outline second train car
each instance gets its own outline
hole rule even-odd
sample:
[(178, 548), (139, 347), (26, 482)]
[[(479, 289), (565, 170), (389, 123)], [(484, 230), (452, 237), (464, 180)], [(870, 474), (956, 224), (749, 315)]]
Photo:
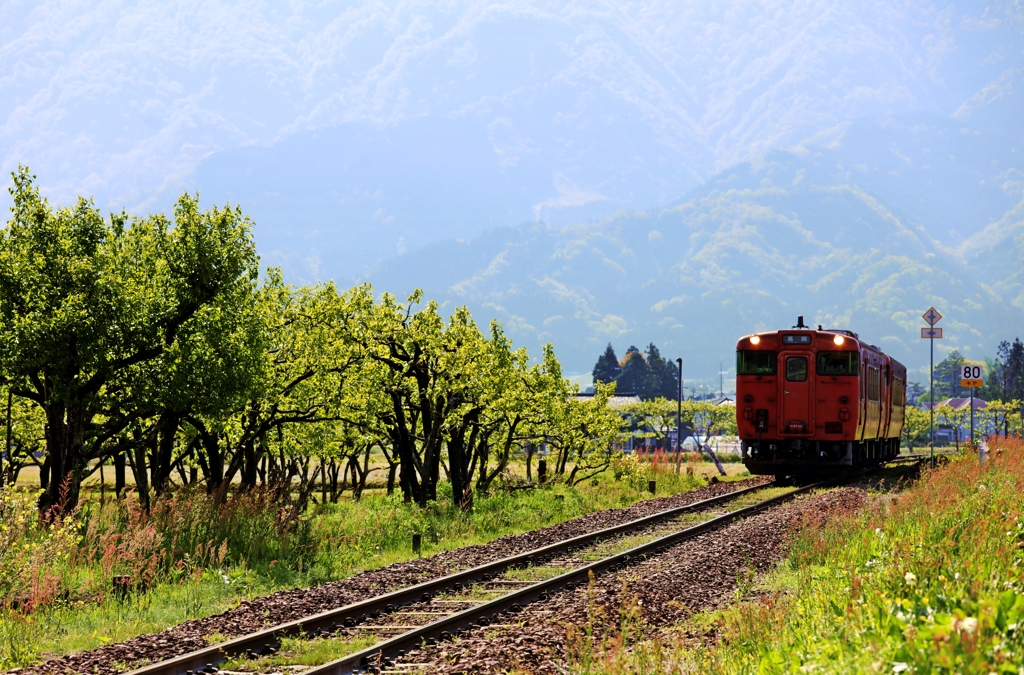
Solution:
[(773, 474), (778, 476), (825, 475), (856, 467), (879, 464), (898, 455), (906, 405), (906, 367), (849, 331), (806, 327), (801, 316), (793, 329), (757, 333), (741, 338), (737, 344), (736, 408), (743, 463), (752, 474)]

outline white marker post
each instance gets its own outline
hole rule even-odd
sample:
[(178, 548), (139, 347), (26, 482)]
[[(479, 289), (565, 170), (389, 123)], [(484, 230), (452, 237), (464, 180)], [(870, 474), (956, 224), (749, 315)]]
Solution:
[(942, 338), (942, 328), (933, 328), (937, 322), (943, 317), (933, 306), (922, 315), (925, 321), (929, 324), (930, 328), (922, 328), (922, 338), (928, 338), (930, 342), (930, 384), (929, 388), (930, 406), (930, 458), (931, 467), (935, 469), (934, 444), (934, 381), (933, 377), (934, 365), (934, 339), (938, 338)]
[[(975, 365), (963, 365), (961, 369), (961, 387), (970, 388), (970, 421), (971, 439), (972, 443), (976, 443), (974, 432), (974, 392), (976, 388), (983, 386), (982, 371), (981, 366)], [(979, 462), (983, 464), (985, 460), (983, 450), (979, 442), (978, 444)]]

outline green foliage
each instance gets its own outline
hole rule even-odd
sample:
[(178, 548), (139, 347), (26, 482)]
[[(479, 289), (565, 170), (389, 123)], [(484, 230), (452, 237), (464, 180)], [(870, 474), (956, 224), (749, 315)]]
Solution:
[(862, 512), (832, 521), (822, 529), (812, 522), (794, 542), (791, 557), (795, 577), (789, 592), (738, 606), (720, 618), (718, 646), (706, 652), (691, 652), (701, 671), (777, 673), (798, 671), (833, 672), (1018, 672), (1024, 642), (1018, 628), (1024, 620), (1024, 504), (1018, 482), (1024, 468), (1024, 445), (1017, 439), (992, 439), (993, 454), (983, 468), (973, 456), (964, 456), (930, 473), (890, 502), (885, 500), (867, 505)]
[(681, 421), (691, 429), (698, 443), (703, 444), (713, 436), (721, 434), (735, 436), (737, 432), (735, 406), (719, 405), (704, 401), (682, 401), (680, 405), (677, 401), (662, 398), (626, 406), (621, 409), (631, 420), (632, 426), (628, 433), (634, 437), (655, 439), (656, 446), (668, 449), (669, 433), (675, 431), (677, 423), (677, 412), (681, 412)]
[(931, 412), (915, 406), (908, 406), (904, 409), (905, 419), (901, 436), (902, 444), (911, 452), (916, 445), (927, 445), (929, 441), (928, 433), (931, 427)]
[(185, 194), (177, 201), (173, 226), (163, 215), (140, 219), (121, 214), (104, 219), (92, 203), (80, 198), (75, 207), (54, 209), (42, 198), (28, 169), (21, 167), (14, 175), (12, 218), (0, 233), (0, 330), (7, 338), (0, 342), (0, 374), (15, 395), (32, 401), (45, 413), (47, 464), (50, 476), (43, 505), (57, 505), (65, 489), (62, 508), (73, 508), (90, 460), (105, 456), (104, 444), (145, 414), (145, 386), (140, 386), (136, 371), (156, 360), (176, 344), (186, 325), (202, 310), (239, 287), (250, 288), (256, 276), (256, 253), (250, 237), (250, 224), (236, 208), (199, 212), (197, 200)]
[(1018, 337), (1012, 342), (1002, 341), (997, 350), (997, 358), (986, 363), (986, 370), (988, 374), (988, 380), (980, 393), (981, 397), (987, 400), (997, 400), (1008, 401), (1013, 399), (1024, 400), (1024, 345)]

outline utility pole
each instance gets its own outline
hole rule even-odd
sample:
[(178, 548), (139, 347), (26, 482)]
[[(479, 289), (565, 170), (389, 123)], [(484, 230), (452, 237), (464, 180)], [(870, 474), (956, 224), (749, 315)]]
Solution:
[(681, 453), (681, 403), (683, 395), (683, 380), (682, 357), (676, 359), (679, 371), (679, 389), (677, 399), (677, 442), (676, 446), (677, 456), (677, 466), (678, 466)]
[(720, 361), (720, 399), (724, 398), (724, 376), (723, 363), (724, 362)]

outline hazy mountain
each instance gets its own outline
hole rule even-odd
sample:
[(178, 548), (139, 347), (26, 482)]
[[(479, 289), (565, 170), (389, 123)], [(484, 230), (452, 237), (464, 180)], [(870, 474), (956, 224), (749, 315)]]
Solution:
[[(238, 201), (256, 219), (258, 242), (266, 260), (283, 264), (294, 279), (312, 280), (361, 272), (386, 257), (432, 241), (479, 234), (493, 227), (540, 220), (556, 226), (600, 220), (622, 209), (647, 210), (668, 204), (728, 168), (813, 139), (855, 134), (858, 120), (899, 120), (888, 141), (856, 153), (847, 143), (846, 170), (876, 172), (857, 180), (898, 209), (917, 198), (902, 191), (921, 185), (913, 174), (927, 164), (937, 196), (914, 210), (938, 240), (955, 245), (997, 218), (998, 189), (984, 187), (944, 202), (949, 184), (960, 189), (962, 163), (977, 163), (978, 180), (991, 181), (998, 171), (959, 152), (927, 155), (936, 128), (955, 137), (977, 109), (1018, 86), (1024, 13), (1018, 1), (997, 4), (857, 1), (796, 3), (735, 0), (714, 3), (622, 2), (291, 2), (286, 5), (218, 0), (141, 3), (117, 0), (75, 2), (14, 0), (0, 4), (0, 169), (30, 164), (50, 196), (63, 203), (82, 192), (109, 209), (166, 210), (182, 188), (201, 190), (205, 202)], [(993, 126), (1018, 137), (1022, 125), (1019, 113), (973, 125), (986, 134)], [(993, 133), (991, 153), (1005, 166), (1010, 145)]]
[[(468, 303), (478, 316), (498, 316), (517, 340), (532, 345), (552, 340), (568, 369), (588, 371), (608, 340), (622, 352), (630, 343), (642, 347), (653, 340), (666, 356), (684, 356), (692, 376), (712, 379), (720, 360), (730, 365), (735, 338), (756, 329), (788, 328), (802, 314), (808, 324), (852, 329), (914, 368), (927, 364), (927, 343), (920, 339), (921, 313), (933, 304), (944, 314), (945, 339), (938, 343), (937, 359), (954, 347), (973, 359), (994, 353), (996, 343), (1024, 331), (1024, 174), (1005, 165), (1014, 156), (1009, 146), (985, 154), (981, 147), (992, 140), (940, 119), (856, 123), (825, 143), (769, 153), (759, 161), (731, 167), (669, 207), (642, 212), (624, 212), (599, 223), (558, 228), (539, 224), (500, 229), (467, 241), (441, 243), (406, 254), (369, 277), (378, 288), (406, 293), (417, 284), (449, 306)], [(952, 223), (965, 215), (990, 224), (952, 247), (935, 239), (926, 223)], [(973, 159), (948, 168), (954, 148)]]
[(809, 322), (855, 328), (917, 368), (924, 361), (918, 316), (931, 303), (947, 314), (944, 350), (956, 345), (972, 357), (993, 353), (997, 340), (1020, 332), (1024, 294), (1021, 194), (1024, 189), (1024, 8), (1019, 1), (931, 3), (919, 0), (827, 2), (728, 0), (713, 3), (500, 1), (433, 3), (420, 0), (268, 3), (220, 0), (137, 3), (126, 0), (12, 0), (0, 4), (0, 170), (27, 163), (38, 174), (45, 194), (60, 204), (90, 193), (103, 208), (166, 212), (181, 189), (200, 190), (204, 203), (236, 201), (253, 217), (264, 262), (282, 265), (292, 282), (367, 279), (401, 294), (418, 285), (447, 303), (468, 302), (482, 320), (498, 315), (517, 339), (532, 345), (552, 339), (570, 369), (588, 370), (608, 339), (620, 349), (654, 340), (667, 356), (682, 353), (705, 378), (731, 360), (732, 338), (753, 329), (791, 325), (802, 312)]

